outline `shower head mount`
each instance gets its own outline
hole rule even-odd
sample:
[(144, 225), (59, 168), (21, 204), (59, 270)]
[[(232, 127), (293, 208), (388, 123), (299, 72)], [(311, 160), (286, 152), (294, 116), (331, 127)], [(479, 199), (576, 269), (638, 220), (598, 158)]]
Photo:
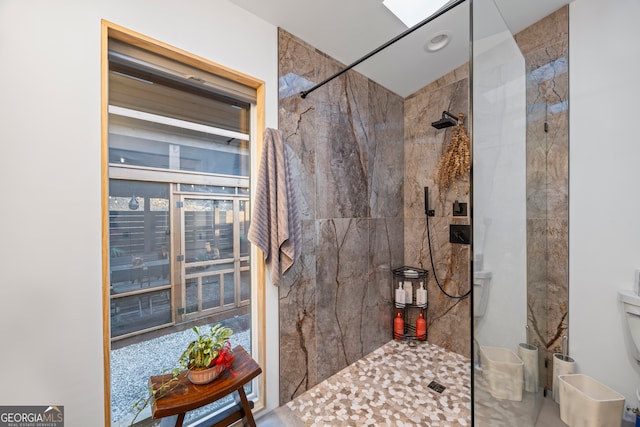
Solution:
[(459, 125), (459, 119), (447, 111), (443, 111), (441, 119), (434, 122), (432, 122), (432, 126), (437, 129), (441, 129), (449, 127)]

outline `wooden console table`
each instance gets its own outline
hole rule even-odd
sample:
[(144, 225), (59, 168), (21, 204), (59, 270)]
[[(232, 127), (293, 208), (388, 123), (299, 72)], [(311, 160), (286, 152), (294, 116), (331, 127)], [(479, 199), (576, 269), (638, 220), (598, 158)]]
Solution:
[[(152, 418), (156, 419), (164, 417), (178, 415), (175, 427), (182, 427), (186, 412), (187, 412), (216, 401), (234, 392), (239, 395), (239, 403), (236, 397), (237, 405), (228, 413), (224, 413), (224, 418), (214, 423), (211, 427), (218, 427), (227, 426), (245, 417), (251, 427), (256, 426), (251, 410), (254, 403), (248, 401), (243, 386), (259, 375), (263, 371), (260, 367), (241, 346), (237, 346), (233, 349), (234, 359), (231, 369), (233, 373), (228, 369), (212, 382), (204, 385), (195, 385), (186, 378), (186, 373), (182, 373), (179, 378), (179, 384), (166, 395), (156, 400), (154, 398), (151, 405)], [(158, 387), (164, 381), (171, 379), (171, 374), (150, 377), (150, 387)]]

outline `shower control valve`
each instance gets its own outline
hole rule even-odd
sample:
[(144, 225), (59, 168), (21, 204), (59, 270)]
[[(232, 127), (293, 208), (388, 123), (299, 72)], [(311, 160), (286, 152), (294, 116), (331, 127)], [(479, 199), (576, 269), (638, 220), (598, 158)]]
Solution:
[(459, 202), (456, 200), (453, 204), (453, 216), (467, 216), (467, 203)]

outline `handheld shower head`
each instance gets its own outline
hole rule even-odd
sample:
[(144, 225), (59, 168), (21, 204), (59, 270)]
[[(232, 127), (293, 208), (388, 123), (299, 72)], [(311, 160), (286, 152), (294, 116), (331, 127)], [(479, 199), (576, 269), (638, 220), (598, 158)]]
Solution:
[(449, 127), (458, 125), (458, 120), (455, 116), (450, 113), (446, 111), (444, 111), (443, 110), (441, 119), (434, 122), (432, 122), (432, 126), (437, 129), (441, 129)]

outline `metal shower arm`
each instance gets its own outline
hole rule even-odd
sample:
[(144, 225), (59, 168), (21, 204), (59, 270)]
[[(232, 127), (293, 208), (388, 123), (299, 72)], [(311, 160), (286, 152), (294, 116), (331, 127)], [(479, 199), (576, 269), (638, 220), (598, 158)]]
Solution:
[(460, 124), (460, 122), (459, 118), (453, 115), (447, 111), (444, 111), (443, 110), (441, 119), (445, 119), (446, 117), (444, 116), (448, 116), (453, 119), (459, 124)]

